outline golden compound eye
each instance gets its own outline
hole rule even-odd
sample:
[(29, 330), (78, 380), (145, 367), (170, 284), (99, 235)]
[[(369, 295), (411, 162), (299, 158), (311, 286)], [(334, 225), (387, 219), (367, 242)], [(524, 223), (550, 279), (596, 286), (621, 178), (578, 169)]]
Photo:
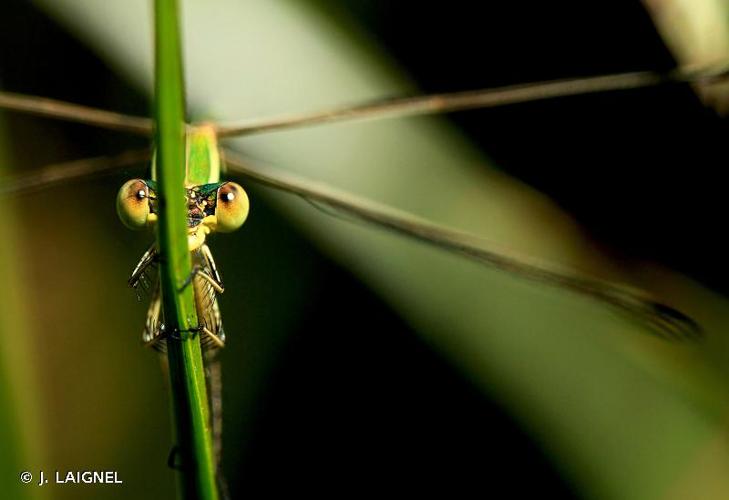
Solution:
[(218, 190), (218, 198), (215, 211), (217, 222), (216, 230), (220, 232), (230, 232), (236, 230), (243, 224), (247, 217), (249, 210), (249, 201), (246, 193), (241, 186), (233, 182), (225, 182)]
[(120, 189), (118, 193), (116, 202), (117, 212), (120, 219), (126, 226), (132, 229), (140, 229), (145, 227), (148, 223), (148, 218), (150, 213), (149, 196), (149, 188), (146, 182), (140, 179), (133, 179), (125, 183)]

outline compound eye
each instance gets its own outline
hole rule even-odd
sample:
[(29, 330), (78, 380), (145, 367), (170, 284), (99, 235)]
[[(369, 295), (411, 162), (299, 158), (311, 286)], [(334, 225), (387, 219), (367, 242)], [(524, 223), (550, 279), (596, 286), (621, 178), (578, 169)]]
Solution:
[(236, 183), (232, 182), (226, 182), (218, 188), (216, 208), (215, 213), (217, 221), (216, 230), (220, 232), (230, 232), (236, 230), (243, 224), (247, 217), (249, 210), (249, 200), (246, 193), (242, 187)]
[(116, 202), (117, 212), (120, 219), (124, 224), (131, 229), (141, 229), (147, 226), (150, 213), (150, 189), (146, 182), (140, 179), (133, 179), (125, 183), (120, 189), (118, 193)]

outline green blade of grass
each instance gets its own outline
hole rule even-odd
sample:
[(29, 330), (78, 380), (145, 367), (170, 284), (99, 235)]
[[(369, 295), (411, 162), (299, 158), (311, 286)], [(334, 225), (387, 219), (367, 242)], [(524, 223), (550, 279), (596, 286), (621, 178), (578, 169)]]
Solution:
[(160, 274), (165, 323), (168, 334), (168, 354), (174, 417), (181, 464), (181, 494), (182, 498), (217, 499), (214, 463), (208, 415), (208, 406), (199, 338), (193, 332), (198, 324), (192, 286), (182, 286), (192, 271), (187, 239), (186, 209), (183, 195), (185, 170), (184, 143), (184, 98), (177, 0), (155, 0), (155, 106), (157, 153), (157, 178), (159, 183), (160, 211), (158, 238), (161, 259)]

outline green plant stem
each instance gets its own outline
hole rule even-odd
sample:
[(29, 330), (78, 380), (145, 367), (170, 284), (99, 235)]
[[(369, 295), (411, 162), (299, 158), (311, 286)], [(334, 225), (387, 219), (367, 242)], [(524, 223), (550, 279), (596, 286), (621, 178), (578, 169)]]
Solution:
[(197, 318), (192, 286), (183, 286), (192, 271), (187, 239), (186, 208), (183, 195), (184, 191), (185, 164), (184, 99), (180, 35), (176, 0), (155, 0), (155, 69), (157, 165), (157, 179), (159, 184), (160, 210), (158, 237), (161, 260), (160, 275), (165, 323), (168, 336), (168, 353), (172, 398), (181, 471), (181, 497), (188, 499), (217, 499), (215, 462), (213, 456), (208, 414), (208, 405), (199, 337), (195, 333)]

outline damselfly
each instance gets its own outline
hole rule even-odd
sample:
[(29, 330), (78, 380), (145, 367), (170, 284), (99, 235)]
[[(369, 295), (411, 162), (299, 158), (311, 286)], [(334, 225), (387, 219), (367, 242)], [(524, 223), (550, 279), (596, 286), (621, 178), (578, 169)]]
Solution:
[[(216, 459), (220, 464), (222, 421), (221, 410), (222, 404), (220, 367), (215, 359), (216, 350), (224, 346), (225, 336), (216, 295), (224, 290), (222, 279), (206, 241), (207, 235), (213, 232), (231, 232), (240, 227), (248, 216), (249, 204), (247, 195), (241, 186), (233, 182), (220, 182), (220, 158), (214, 129), (206, 126), (191, 127), (186, 137), (185, 194), (187, 209), (188, 247), (192, 254), (193, 272), (186, 286), (193, 286), (198, 323), (197, 331), (205, 354), (207, 391), (210, 405), (209, 412)], [(145, 345), (165, 354), (168, 337), (176, 333), (165, 327), (159, 280), (149, 277), (160, 256), (157, 245), (153, 244), (144, 254), (133, 271), (129, 281), (131, 288), (151, 290), (151, 298), (142, 339)], [(123, 223), (131, 229), (143, 229), (156, 224), (159, 209), (156, 184), (157, 170), (153, 161), (150, 180), (131, 179), (120, 188), (117, 199), (117, 211)], [(162, 356), (162, 362), (165, 367), (166, 357)]]

